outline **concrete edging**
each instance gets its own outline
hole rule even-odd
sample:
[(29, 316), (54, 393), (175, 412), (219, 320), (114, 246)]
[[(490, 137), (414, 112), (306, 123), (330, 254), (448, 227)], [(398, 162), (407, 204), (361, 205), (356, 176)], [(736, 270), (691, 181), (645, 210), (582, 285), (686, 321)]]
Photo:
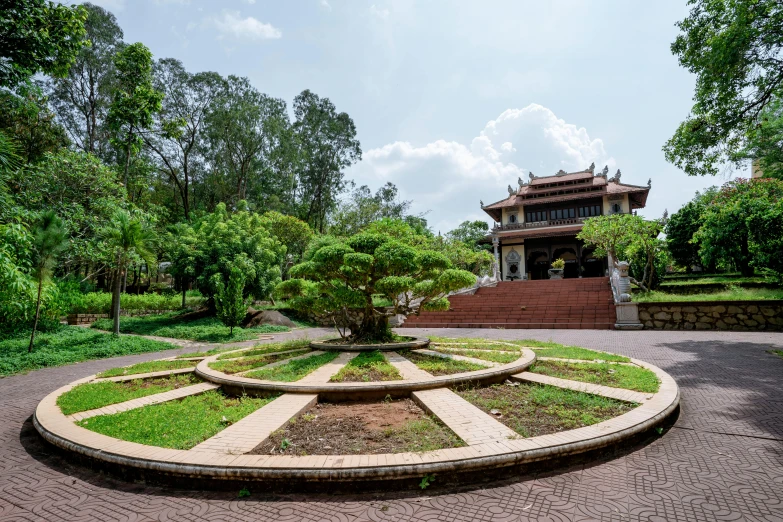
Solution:
[(310, 348), (325, 351), (349, 351), (353, 352), (372, 351), (395, 351), (405, 349), (416, 349), (425, 347), (430, 344), (430, 340), (425, 337), (413, 337), (411, 341), (379, 344), (357, 344), (343, 345), (328, 343), (329, 340), (321, 341), (316, 340), (310, 343)]

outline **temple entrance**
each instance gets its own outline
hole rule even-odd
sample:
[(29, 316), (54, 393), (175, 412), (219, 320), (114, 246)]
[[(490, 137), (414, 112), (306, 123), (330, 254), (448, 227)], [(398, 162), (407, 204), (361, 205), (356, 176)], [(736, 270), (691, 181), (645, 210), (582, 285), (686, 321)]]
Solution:
[(550, 268), (550, 264), (548, 252), (544, 251), (534, 251), (528, 256), (527, 267), (530, 279), (535, 280), (548, 279), (548, 269)]
[(583, 277), (599, 277), (604, 276), (605, 272), (604, 263), (604, 259), (596, 257), (593, 250), (583, 250), (582, 257)]
[(567, 247), (563, 247), (555, 250), (552, 257), (552, 261), (561, 258), (565, 261), (564, 278), (579, 278), (579, 260), (576, 252), (576, 248)]

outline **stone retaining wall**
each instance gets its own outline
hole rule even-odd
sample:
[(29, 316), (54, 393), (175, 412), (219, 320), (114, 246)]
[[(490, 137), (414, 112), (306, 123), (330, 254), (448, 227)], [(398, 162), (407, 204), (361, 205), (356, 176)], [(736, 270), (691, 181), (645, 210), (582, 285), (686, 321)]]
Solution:
[(749, 331), (756, 330), (783, 331), (783, 301), (714, 301), (712, 302), (672, 302), (638, 303), (639, 319), (646, 329), (683, 330), (742, 330)]

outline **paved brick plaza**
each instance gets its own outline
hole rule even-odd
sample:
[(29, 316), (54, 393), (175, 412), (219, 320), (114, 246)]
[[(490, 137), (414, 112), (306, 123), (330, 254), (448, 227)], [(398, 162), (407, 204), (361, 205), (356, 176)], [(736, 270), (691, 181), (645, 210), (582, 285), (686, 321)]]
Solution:
[(620, 353), (654, 363), (672, 375), (681, 387), (683, 409), (675, 426), (665, 437), (626, 456), (603, 463), (517, 478), (506, 483), (453, 493), (429, 490), (423, 494), (405, 493), (388, 495), (330, 496), (279, 495), (272, 498), (237, 499), (235, 493), (174, 491), (119, 482), (71, 465), (49, 452), (29, 421), (38, 401), (53, 390), (76, 379), (113, 367), (162, 357), (158, 353), (78, 364), (0, 380), (0, 520), (103, 521), (189, 520), (232, 521), (252, 520), (359, 521), (369, 520), (518, 521), (531, 520), (672, 521), (783, 521), (783, 359), (765, 352), (771, 348), (783, 349), (783, 334), (649, 331), (633, 332), (579, 330), (408, 330), (403, 333), (550, 340)]

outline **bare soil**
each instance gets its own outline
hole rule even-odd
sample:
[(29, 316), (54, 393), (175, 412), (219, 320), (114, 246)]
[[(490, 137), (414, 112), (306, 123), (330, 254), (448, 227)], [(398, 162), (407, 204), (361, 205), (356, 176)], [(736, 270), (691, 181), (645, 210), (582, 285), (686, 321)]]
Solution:
[(315, 408), (293, 420), (249, 453), (254, 454), (323, 455), (374, 454), (424, 451), (463, 446), (464, 444), (452, 431), (429, 416), (409, 398), (391, 401), (373, 402), (320, 403)]

